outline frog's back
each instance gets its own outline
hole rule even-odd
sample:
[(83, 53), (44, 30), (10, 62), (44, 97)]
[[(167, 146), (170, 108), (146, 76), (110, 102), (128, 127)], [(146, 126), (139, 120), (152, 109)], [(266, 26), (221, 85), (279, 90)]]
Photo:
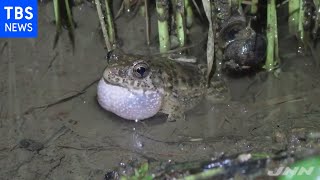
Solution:
[(172, 113), (172, 111), (183, 111), (183, 112), (192, 108), (202, 100), (206, 92), (206, 80), (205, 71), (198, 66), (197, 64), (180, 62), (175, 61), (164, 58), (158, 58), (160, 59), (155, 59), (151, 62), (151, 66), (158, 67), (159, 71), (158, 75), (162, 79), (164, 92), (165, 92), (165, 99), (162, 111), (168, 114)]

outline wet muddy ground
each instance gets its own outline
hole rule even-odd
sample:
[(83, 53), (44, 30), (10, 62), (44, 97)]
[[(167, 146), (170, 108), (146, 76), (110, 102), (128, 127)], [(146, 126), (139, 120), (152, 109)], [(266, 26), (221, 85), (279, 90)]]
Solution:
[[(318, 63), (314, 58), (295, 55), (294, 41), (290, 38), (280, 39), (281, 52), (283, 64), (279, 78), (264, 72), (252, 77), (228, 78), (228, 82), (232, 95), (232, 100), (225, 104), (216, 104), (206, 101), (187, 114), (187, 120), (182, 122), (165, 122), (165, 116), (158, 116), (142, 122), (129, 122), (101, 109), (96, 102), (96, 84), (88, 86), (99, 78), (107, 63), (105, 59), (106, 54), (99, 30), (99, 24), (95, 9), (86, 3), (74, 9), (75, 20), (78, 25), (76, 32), (76, 48), (74, 54), (65, 30), (56, 49), (52, 49), (55, 27), (52, 23), (53, 18), (52, 3), (39, 5), (39, 35), (37, 39), (0, 39), (0, 179), (102, 179), (105, 173), (132, 159), (147, 160), (152, 163), (173, 161), (178, 162), (209, 159), (225, 154), (232, 154), (240, 152), (274, 152), (285, 149), (311, 148), (310, 144), (300, 141), (297, 137), (303, 133), (319, 131), (320, 101), (319, 79), (320, 75)], [(144, 19), (138, 16), (133, 22), (124, 17), (117, 20), (117, 32), (122, 41), (123, 47), (127, 52), (141, 53), (146, 51), (145, 38)], [(200, 29), (195, 28), (190, 31), (196, 36), (203, 35)], [(82, 94), (63, 102), (58, 101), (78, 93)], [(152, 30), (156, 30), (156, 24), (152, 24)], [(157, 43), (153, 36), (153, 44)], [(32, 140), (41, 144), (33, 144)], [(23, 139), (31, 139), (22, 142)]]

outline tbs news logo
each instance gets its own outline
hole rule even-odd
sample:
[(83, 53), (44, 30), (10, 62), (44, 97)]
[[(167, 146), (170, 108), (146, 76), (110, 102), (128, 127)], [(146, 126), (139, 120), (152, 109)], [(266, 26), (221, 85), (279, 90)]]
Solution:
[(0, 38), (33, 38), (37, 37), (38, 31), (38, 11), (37, 0), (0, 0)]

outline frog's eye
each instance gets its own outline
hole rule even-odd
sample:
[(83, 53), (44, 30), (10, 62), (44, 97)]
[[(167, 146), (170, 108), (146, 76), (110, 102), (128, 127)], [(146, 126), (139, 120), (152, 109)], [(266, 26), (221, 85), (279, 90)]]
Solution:
[(147, 76), (149, 72), (149, 65), (143, 62), (142, 62), (135, 64), (133, 68), (133, 75), (138, 78), (143, 78)]

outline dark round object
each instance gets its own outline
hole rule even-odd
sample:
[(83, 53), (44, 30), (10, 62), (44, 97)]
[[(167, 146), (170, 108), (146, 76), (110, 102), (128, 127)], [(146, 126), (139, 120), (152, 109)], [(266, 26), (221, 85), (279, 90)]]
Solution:
[(224, 52), (224, 67), (232, 71), (239, 71), (253, 69), (260, 66), (264, 61), (265, 60), (267, 44), (266, 39), (263, 35), (259, 34), (255, 34), (247, 38), (236, 40), (229, 44), (226, 48)]
[(242, 30), (246, 28), (246, 22), (244, 17), (242, 16), (231, 16), (227, 21), (223, 23), (220, 31), (219, 32), (219, 36), (220, 46), (223, 47), (227, 46), (230, 43), (236, 39), (236, 34), (237, 34)]

